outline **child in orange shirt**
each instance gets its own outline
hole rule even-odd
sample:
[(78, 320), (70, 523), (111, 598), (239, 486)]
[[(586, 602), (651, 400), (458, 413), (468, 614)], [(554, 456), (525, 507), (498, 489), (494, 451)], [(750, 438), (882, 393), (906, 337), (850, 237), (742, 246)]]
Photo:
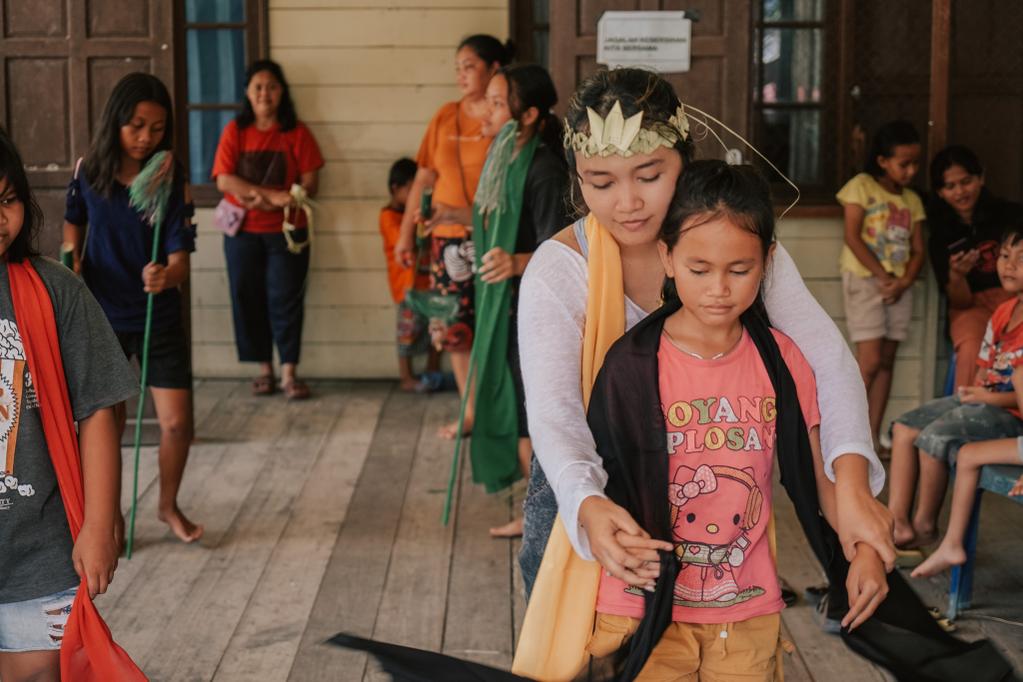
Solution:
[(404, 267), (393, 258), (394, 248), (400, 234), (400, 226), (409, 192), (417, 169), (416, 163), (408, 158), (401, 158), (393, 164), (389, 172), (388, 186), (391, 199), (388, 205), (382, 208), (379, 217), (379, 227), (382, 237), (389, 284), (393, 300), (397, 305), (397, 345), (399, 365), (400, 386), (403, 391), (424, 391), (425, 387), (412, 372), (412, 357), (428, 352), (427, 372), (436, 372), (439, 362), (439, 356), (429, 343), (428, 320), (412, 309), (405, 300), (406, 292), (413, 287), (424, 288), (428, 281), (428, 276), (415, 277), (415, 267)]

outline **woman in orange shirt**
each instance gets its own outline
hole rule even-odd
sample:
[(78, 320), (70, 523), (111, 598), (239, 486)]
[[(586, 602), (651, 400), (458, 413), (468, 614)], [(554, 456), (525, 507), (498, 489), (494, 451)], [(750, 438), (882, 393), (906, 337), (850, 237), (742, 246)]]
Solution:
[[(482, 124), (488, 112), (485, 94), (488, 83), (497, 70), (511, 60), (511, 48), (492, 36), (479, 34), (468, 37), (461, 42), (456, 53), (457, 84), (463, 95), (461, 100), (444, 104), (431, 120), (416, 158), (419, 168), (410, 192), (395, 253), (396, 260), (408, 267), (414, 259), (415, 213), (424, 189), (432, 186), (434, 202), (456, 208), (471, 207), (491, 139), (483, 135)], [(458, 224), (439, 224), (430, 231), (429, 253), (431, 290), (459, 297), (458, 313), (446, 330), (442, 347), (449, 352), (460, 394), (465, 392), (474, 327), (472, 253), (469, 226)], [(457, 423), (441, 428), (440, 436), (453, 439), (457, 434)], [(463, 426), (464, 431), (471, 431), (472, 408), (469, 404)]]

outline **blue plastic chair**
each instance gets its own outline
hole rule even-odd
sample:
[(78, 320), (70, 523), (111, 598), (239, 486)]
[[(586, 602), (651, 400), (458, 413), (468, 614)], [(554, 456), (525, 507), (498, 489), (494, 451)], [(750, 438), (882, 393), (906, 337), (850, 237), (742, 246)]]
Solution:
[(982, 468), (971, 516), (964, 543), (968, 561), (961, 566), (953, 566), (950, 577), (949, 598), (946, 616), (953, 621), (960, 611), (971, 606), (976, 550), (979, 532), (979, 521), (982, 498), (984, 491), (988, 491), (1005, 496), (1019, 504), (1023, 504), (1023, 496), (1009, 496), (1010, 489), (1023, 472), (1023, 466), (999, 465), (987, 465)]

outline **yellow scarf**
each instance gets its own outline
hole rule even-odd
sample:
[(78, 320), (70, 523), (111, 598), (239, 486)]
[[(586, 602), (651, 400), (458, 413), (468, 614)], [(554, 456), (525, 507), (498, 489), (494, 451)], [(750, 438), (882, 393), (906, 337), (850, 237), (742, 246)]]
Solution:
[[(529, 601), (512, 668), (514, 673), (546, 682), (572, 679), (588, 661), (586, 646), (592, 634), (601, 569), (599, 563), (581, 559), (571, 545), (559, 514), (555, 521)], [(588, 286), (581, 377), (584, 407), (588, 407), (593, 385), (609, 348), (625, 331), (625, 300), (620, 250), (610, 233), (590, 213), (585, 220), (585, 232), (588, 245)]]

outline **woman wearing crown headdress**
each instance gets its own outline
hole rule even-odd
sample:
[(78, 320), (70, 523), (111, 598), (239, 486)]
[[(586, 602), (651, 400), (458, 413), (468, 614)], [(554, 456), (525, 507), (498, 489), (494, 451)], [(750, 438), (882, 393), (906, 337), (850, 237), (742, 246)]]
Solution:
[[(637, 69), (601, 71), (582, 83), (569, 104), (564, 138), (573, 186), (590, 213), (539, 247), (521, 284), (519, 334), (530, 431), (536, 456), (526, 500), (526, 523), (520, 562), (529, 592), (543, 556), (540, 587), (531, 596), (530, 612), (548, 609), (553, 594), (570, 585), (577, 600), (594, 602), (597, 587), (592, 568), (594, 558), (608, 573), (636, 587), (648, 586), (659, 574), (658, 564), (638, 557), (667, 548), (666, 543), (652, 539), (625, 508), (609, 500), (604, 491), (608, 478), (586, 420), (592, 386), (608, 349), (617, 338), (660, 305), (664, 273), (657, 250), (657, 237), (684, 166), (693, 158), (689, 115), (670, 85), (654, 73)], [(836, 326), (808, 292), (789, 254), (779, 244), (765, 283), (765, 302), (773, 325), (794, 340), (814, 370), (819, 388), (822, 445), (826, 474), (836, 481), (839, 530), (845, 555), (854, 556), (858, 542), (872, 545), (889, 566), (894, 559), (890, 516), (872, 496), (883, 486), (884, 471), (872, 448), (866, 403), (857, 367)], [(541, 677), (552, 672), (541, 650), (531, 647), (539, 638), (564, 666), (561, 671), (576, 670), (588, 626), (574, 629), (561, 622), (539, 634), (527, 612), (526, 629), (516, 659), (516, 670)], [(570, 641), (575, 631), (583, 641)]]

